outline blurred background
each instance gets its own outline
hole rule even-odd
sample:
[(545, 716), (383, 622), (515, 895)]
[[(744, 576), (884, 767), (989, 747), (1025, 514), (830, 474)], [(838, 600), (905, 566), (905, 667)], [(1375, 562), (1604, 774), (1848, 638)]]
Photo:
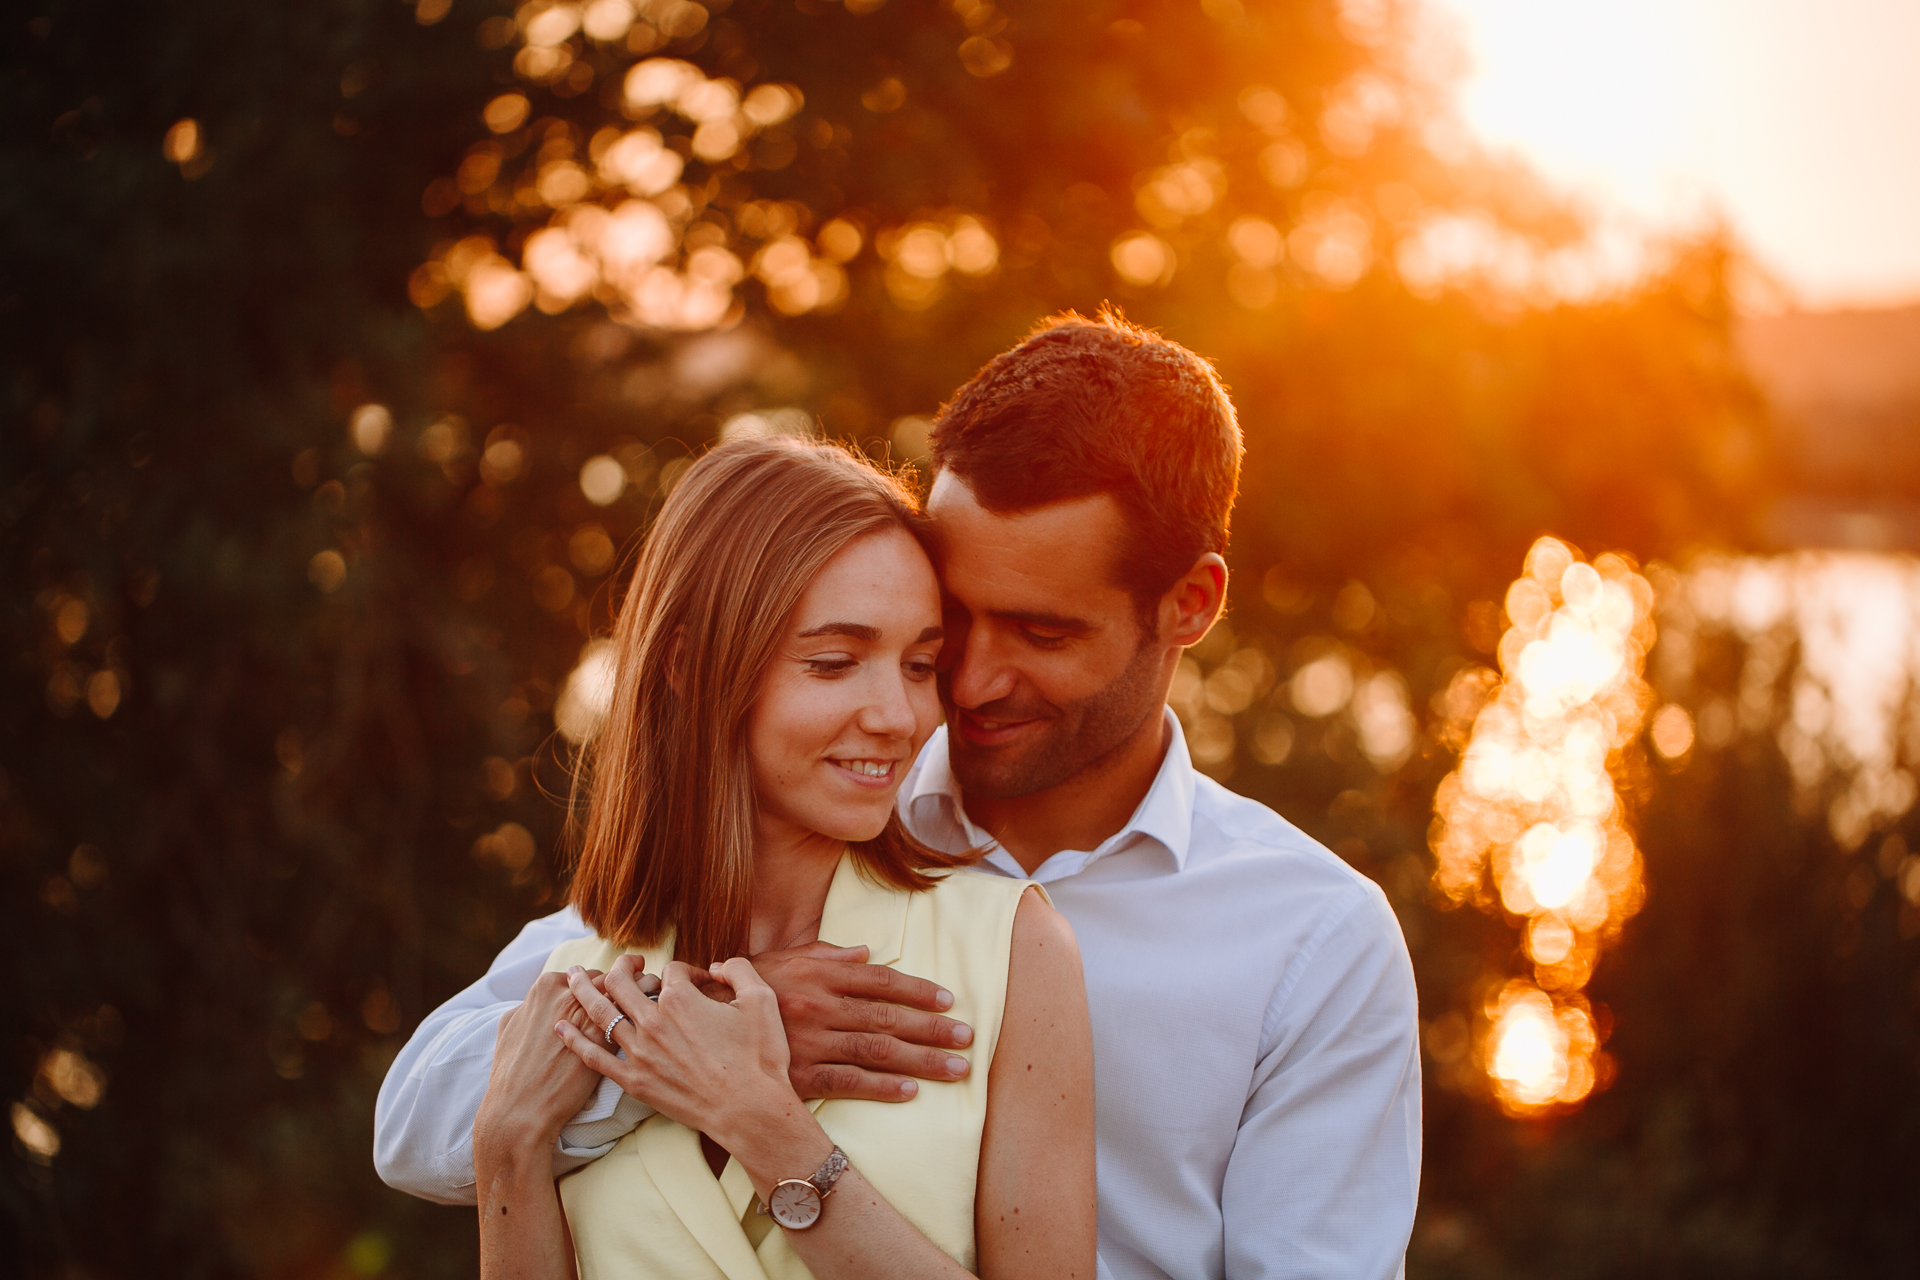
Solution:
[(1920, 15), (1898, 0), (1430, 0), (358, 0), (34, 1), (5, 18), (0, 537), (1, 687), (0, 1272), (40, 1276), (444, 1277), (475, 1271), (472, 1211), (429, 1206), (381, 1186), (369, 1160), (374, 1091), (410, 1028), (563, 894), (562, 765), (604, 698), (597, 638), (649, 517), (698, 449), (744, 433), (819, 432), (913, 463), (941, 399), (1046, 312), (1108, 301), (1218, 361), (1248, 433), (1229, 617), (1184, 665), (1172, 696), (1203, 768), (1285, 814), (1386, 888), (1421, 982), (1428, 1141), (1410, 1276), (1907, 1276), (1920, 1245), (1920, 838), (1912, 770), (1920, 758), (1920, 237)]

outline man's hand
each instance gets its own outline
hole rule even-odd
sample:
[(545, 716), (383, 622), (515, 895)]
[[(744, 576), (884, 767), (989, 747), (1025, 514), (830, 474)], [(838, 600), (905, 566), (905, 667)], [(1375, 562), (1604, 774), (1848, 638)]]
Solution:
[(913, 1077), (936, 1081), (953, 1081), (968, 1075), (968, 1061), (948, 1051), (971, 1044), (972, 1029), (935, 1011), (952, 1007), (952, 995), (931, 982), (866, 962), (867, 947), (843, 948), (817, 942), (790, 949), (763, 953), (751, 959), (755, 971), (776, 993), (790, 1048), (790, 1081), (801, 1098), (852, 1098), (896, 1102), (913, 1097), (919, 1088)]

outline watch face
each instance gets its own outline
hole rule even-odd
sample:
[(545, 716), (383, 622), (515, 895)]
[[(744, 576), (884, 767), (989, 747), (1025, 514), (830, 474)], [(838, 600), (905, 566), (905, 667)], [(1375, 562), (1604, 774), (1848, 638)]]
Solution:
[(788, 1180), (775, 1185), (769, 1198), (769, 1210), (771, 1215), (782, 1227), (796, 1230), (811, 1227), (819, 1219), (822, 1209), (822, 1202), (818, 1191), (811, 1183), (804, 1180)]

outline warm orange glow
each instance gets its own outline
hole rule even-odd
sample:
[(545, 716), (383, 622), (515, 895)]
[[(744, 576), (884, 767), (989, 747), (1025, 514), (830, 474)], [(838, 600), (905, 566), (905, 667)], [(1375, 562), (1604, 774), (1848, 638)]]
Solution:
[[(1641, 674), (1654, 637), (1652, 587), (1624, 558), (1608, 554), (1587, 565), (1556, 539), (1541, 538), (1527, 556), (1526, 573), (1507, 591), (1506, 612), (1511, 624), (1497, 648), (1504, 678), (1480, 670), (1461, 674), (1445, 699), (1457, 734), (1470, 722), (1460, 766), (1437, 789), (1432, 846), (1437, 858), (1436, 884), (1447, 897), (1527, 919), (1525, 944), (1534, 968), (1533, 981), (1517, 980), (1486, 1011), (1486, 1065), (1498, 1099), (1513, 1114), (1579, 1101), (1593, 1085), (1597, 1044), (1581, 993), (1601, 950), (1637, 910), (1644, 895), (1639, 858), (1610, 770), (1641, 731), (1653, 698)], [(1669, 720), (1664, 729), (1670, 744), (1678, 739)]]
[(1920, 207), (1920, 168), (1892, 158), (1912, 155), (1920, 113), (1920, 85), (1910, 72), (1910, 53), (1920, 35), (1920, 10), (1907, 0), (1873, 0), (1757, 6), (1724, 0), (1619, 0), (1605, 5), (1529, 0), (1430, 0), (1426, 21), (1455, 32), (1429, 45), (1457, 42), (1464, 56), (1460, 114), (1479, 140), (1496, 151), (1514, 152), (1560, 189), (1576, 191), (1621, 233), (1594, 278), (1562, 291), (1577, 293), (1624, 280), (1662, 252), (1661, 238), (1640, 233), (1723, 219), (1768, 268), (1819, 305), (1904, 298), (1920, 286), (1920, 252), (1910, 231)]

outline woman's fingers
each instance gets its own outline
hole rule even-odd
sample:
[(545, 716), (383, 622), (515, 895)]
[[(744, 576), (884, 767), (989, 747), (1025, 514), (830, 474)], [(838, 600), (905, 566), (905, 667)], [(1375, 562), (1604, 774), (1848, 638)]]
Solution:
[(554, 1029), (568, 1049), (576, 1055), (583, 1064), (602, 1075), (619, 1079), (622, 1073), (621, 1069), (627, 1065), (567, 1020), (554, 1023)]
[(714, 965), (712, 971), (714, 975), (733, 989), (736, 1003), (750, 1003), (757, 1006), (775, 999), (772, 988), (760, 977), (750, 961), (739, 956)]
[(662, 983), (658, 998), (663, 1007), (670, 1007), (669, 1002), (676, 1005), (681, 1001), (696, 996), (706, 999), (700, 988), (708, 976), (681, 961), (671, 961), (664, 967), (661, 977)]
[[(575, 999), (586, 1012), (592, 1026), (604, 1045), (607, 1041), (610, 1027), (613, 1043), (627, 1048), (625, 1038), (630, 1032), (629, 1024), (636, 1015), (635, 1011), (615, 1002), (619, 991), (609, 976), (609, 990), (616, 999), (597, 990), (592, 980), (582, 968), (575, 966), (568, 971), (568, 982)], [(638, 1004), (646, 1005), (643, 997)]]
[(616, 963), (606, 976), (606, 994), (618, 1002), (620, 1009), (636, 1020), (651, 1016), (654, 1012), (645, 984), (646, 975), (639, 971), (639, 964), (626, 964), (624, 956), (621, 961)]

